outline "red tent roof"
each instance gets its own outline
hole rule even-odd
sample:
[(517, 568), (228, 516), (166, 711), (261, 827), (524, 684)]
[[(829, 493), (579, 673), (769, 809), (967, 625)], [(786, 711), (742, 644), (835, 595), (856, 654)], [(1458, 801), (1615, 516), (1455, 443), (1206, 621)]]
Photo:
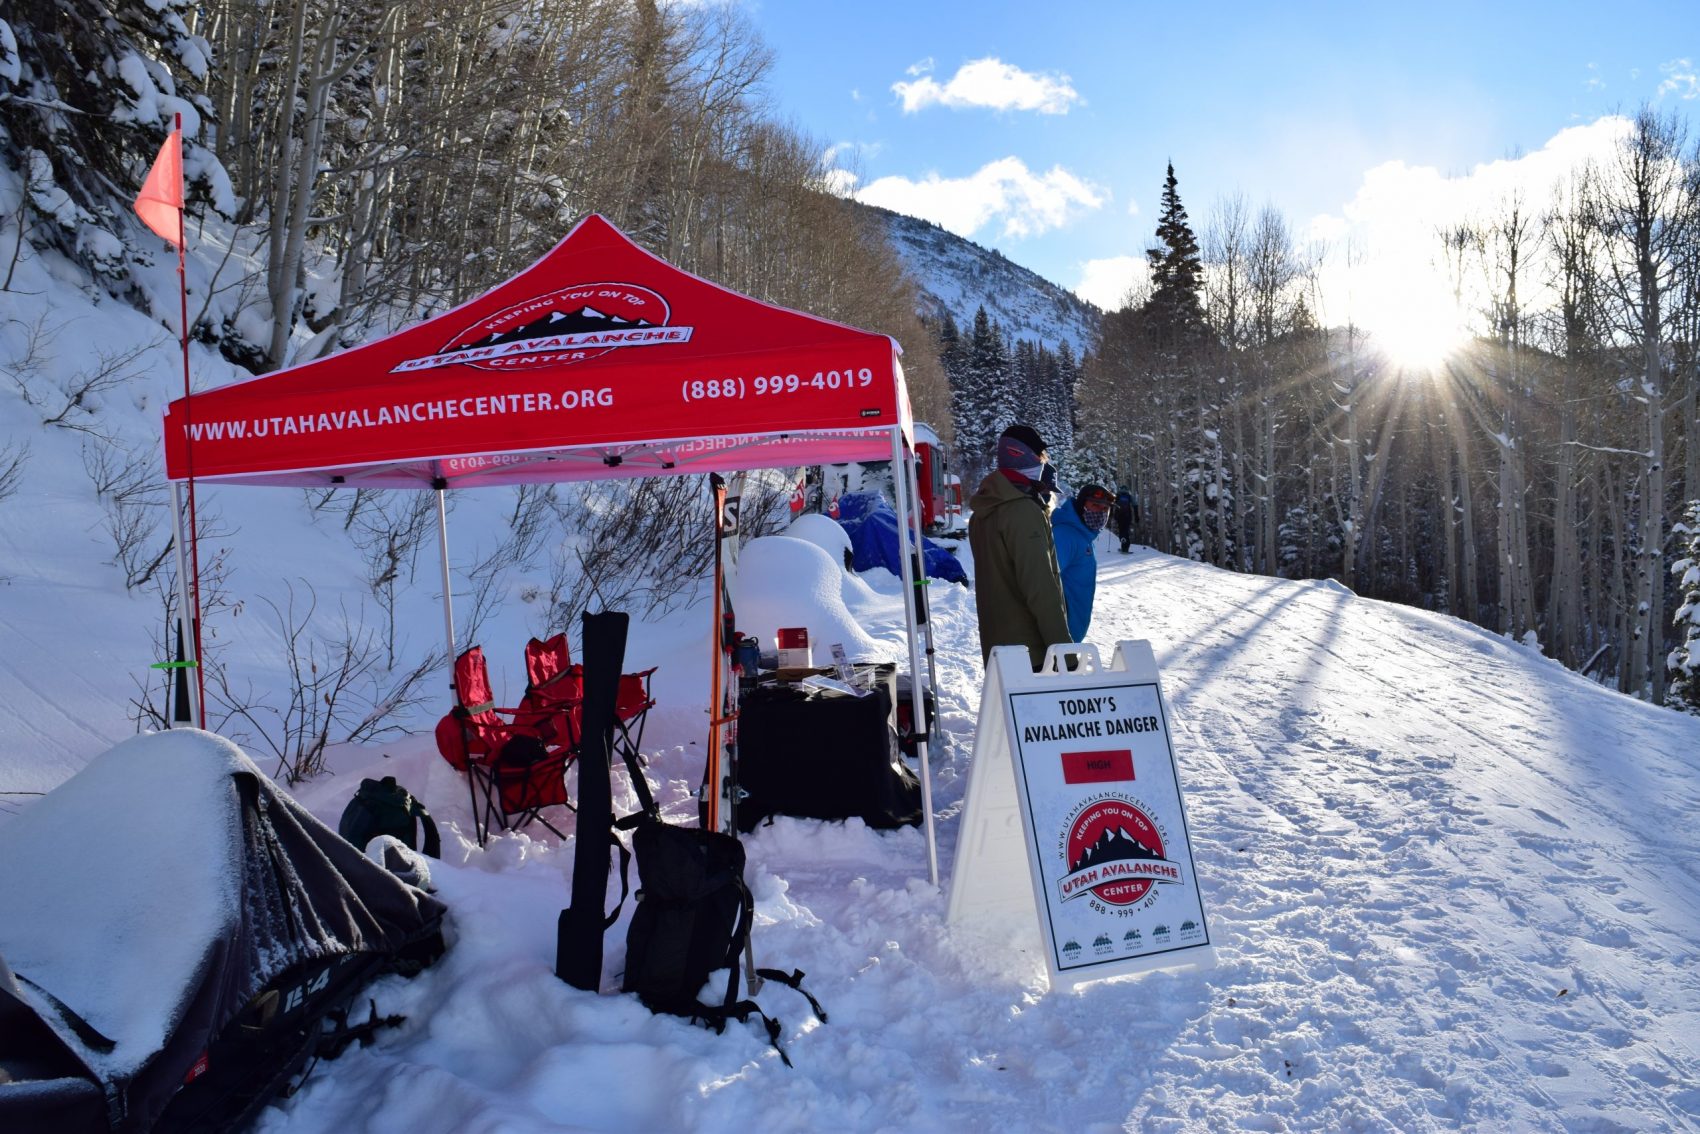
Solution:
[(167, 476), (259, 484), (427, 487), (439, 476), (453, 486), (652, 475), (888, 458), (894, 425), (910, 434), (910, 408), (894, 339), (751, 299), (682, 271), (638, 247), (600, 216), (591, 215), (535, 265), (474, 301), (387, 337), (310, 363), (173, 401), (164, 422)]

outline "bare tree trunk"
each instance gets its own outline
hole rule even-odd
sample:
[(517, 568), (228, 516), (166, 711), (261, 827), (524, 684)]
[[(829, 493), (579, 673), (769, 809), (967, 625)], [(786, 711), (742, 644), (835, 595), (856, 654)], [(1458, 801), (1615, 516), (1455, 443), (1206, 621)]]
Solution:
[[(1438, 512), (1436, 519), (1436, 537), (1442, 543), (1442, 559), (1445, 587), (1444, 604), (1439, 607), (1446, 613), (1454, 614), (1458, 612), (1458, 582), (1460, 571), (1458, 559), (1458, 512), (1455, 495), (1452, 458), (1453, 446), (1448, 430), (1440, 428), (1441, 437), (1431, 439), (1431, 449), (1438, 464), (1436, 475), (1436, 500)], [(1430, 422), (1431, 436), (1434, 431), (1434, 423)]]
[(1456, 461), (1458, 516), (1460, 532), (1460, 572), (1457, 585), (1462, 593), (1464, 618), (1475, 623), (1480, 623), (1480, 593), (1473, 505), (1473, 481), (1470, 452), (1471, 442), (1464, 424), (1452, 410), (1447, 399), (1449, 431), (1454, 439)]
[(1553, 532), (1548, 615), (1548, 647), (1551, 655), (1572, 669), (1580, 664), (1578, 635), (1581, 612), (1578, 569), (1581, 550), (1577, 534), (1576, 482), (1577, 478), (1576, 422), (1569, 392), (1574, 388), (1572, 363), (1565, 361), (1559, 409), (1559, 441), (1554, 472)]
[(1277, 432), (1276, 410), (1273, 398), (1266, 392), (1260, 404), (1260, 444), (1259, 448), (1260, 482), (1258, 500), (1260, 526), (1259, 543), (1259, 570), (1266, 575), (1276, 575), (1280, 570), (1280, 552), (1278, 535), (1281, 503), (1277, 473)]
[(1662, 704), (1665, 688), (1664, 546), (1667, 526), (1664, 378), (1662, 360), (1667, 298), (1676, 286), (1694, 234), (1700, 227), (1700, 159), (1686, 152), (1686, 131), (1676, 115), (1661, 117), (1645, 107), (1637, 115), (1630, 133), (1620, 141), (1615, 162), (1593, 198), (1594, 215), (1603, 237), (1612, 296), (1619, 309), (1619, 327), (1642, 348), (1636, 395), (1644, 404), (1645, 459), (1640, 479), (1630, 663), (1627, 667), (1630, 690)]
[(1345, 355), (1346, 374), (1343, 411), (1344, 435), (1342, 442), (1347, 478), (1344, 494), (1336, 483), (1337, 507), (1340, 511), (1342, 532), (1341, 566), (1342, 580), (1349, 587), (1356, 587), (1359, 546), (1362, 535), (1363, 517), (1363, 497), (1362, 474), (1359, 457), (1360, 443), (1357, 411), (1360, 387), (1355, 348), (1356, 330), (1349, 324), (1346, 330), (1347, 344)]
[(278, 123), (275, 165), (271, 172), (272, 186), (267, 274), (267, 292), (272, 308), (272, 333), (266, 356), (273, 367), (280, 366), (292, 325), (295, 275), (285, 270), (285, 252), (289, 239), (288, 219), (294, 214), (293, 195), (297, 190), (296, 156), (293, 117), (299, 92), (309, 0), (294, 0), (285, 72), (289, 77), (276, 113)]

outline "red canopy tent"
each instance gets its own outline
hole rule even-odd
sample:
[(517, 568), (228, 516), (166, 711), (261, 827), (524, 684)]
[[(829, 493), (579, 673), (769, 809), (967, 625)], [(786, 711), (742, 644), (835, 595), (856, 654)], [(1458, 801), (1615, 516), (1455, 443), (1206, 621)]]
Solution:
[[(443, 493), (448, 488), (679, 474), (890, 459), (905, 471), (896, 494), (899, 517), (920, 546), (910, 408), (896, 343), (892, 338), (761, 302), (689, 274), (638, 247), (599, 215), (588, 216), (534, 266), (468, 303), (386, 337), (313, 362), (175, 400), (164, 417), (167, 478), (239, 484), (433, 489), (438, 492), (449, 657), (455, 656)], [(914, 717), (924, 735), (922, 653), (916, 628), (925, 621), (909, 557), (903, 563)], [(931, 876), (938, 880), (925, 739), (920, 748)]]

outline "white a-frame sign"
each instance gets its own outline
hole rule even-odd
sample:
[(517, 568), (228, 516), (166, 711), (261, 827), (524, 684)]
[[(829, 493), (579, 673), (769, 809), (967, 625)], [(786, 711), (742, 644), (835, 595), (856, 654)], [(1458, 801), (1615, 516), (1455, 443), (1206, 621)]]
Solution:
[[(1146, 641), (1123, 641), (1106, 670), (1092, 645), (1053, 646), (1040, 673), (1033, 673), (1025, 646), (994, 647), (985, 683), (950, 892), (950, 922), (995, 921), (1037, 915), (1053, 989), (1157, 968), (1204, 967), (1215, 961), (1193, 863), (1184, 807), (1154, 653)], [(1061, 663), (1072, 655), (1078, 668), (1068, 672)]]

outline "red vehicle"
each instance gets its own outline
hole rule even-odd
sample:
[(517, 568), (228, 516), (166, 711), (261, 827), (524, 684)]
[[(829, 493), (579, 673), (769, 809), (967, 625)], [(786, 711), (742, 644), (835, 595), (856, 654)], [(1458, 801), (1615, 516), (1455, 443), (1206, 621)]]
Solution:
[(946, 518), (946, 489), (942, 448), (938, 436), (930, 426), (915, 422), (914, 429), (915, 449), (917, 457), (917, 479), (920, 510), (924, 531), (931, 533), (944, 530)]
[[(963, 528), (963, 502), (960, 478), (946, 472), (941, 441), (935, 431), (925, 423), (914, 423), (914, 434), (917, 463), (917, 483), (924, 531), (929, 534), (946, 534)], [(878, 492), (889, 500), (893, 498), (891, 489), (890, 462), (861, 462), (856, 464), (824, 466), (819, 472), (823, 498), (818, 505), (823, 512), (832, 513), (832, 503), (841, 495), (851, 492)]]

